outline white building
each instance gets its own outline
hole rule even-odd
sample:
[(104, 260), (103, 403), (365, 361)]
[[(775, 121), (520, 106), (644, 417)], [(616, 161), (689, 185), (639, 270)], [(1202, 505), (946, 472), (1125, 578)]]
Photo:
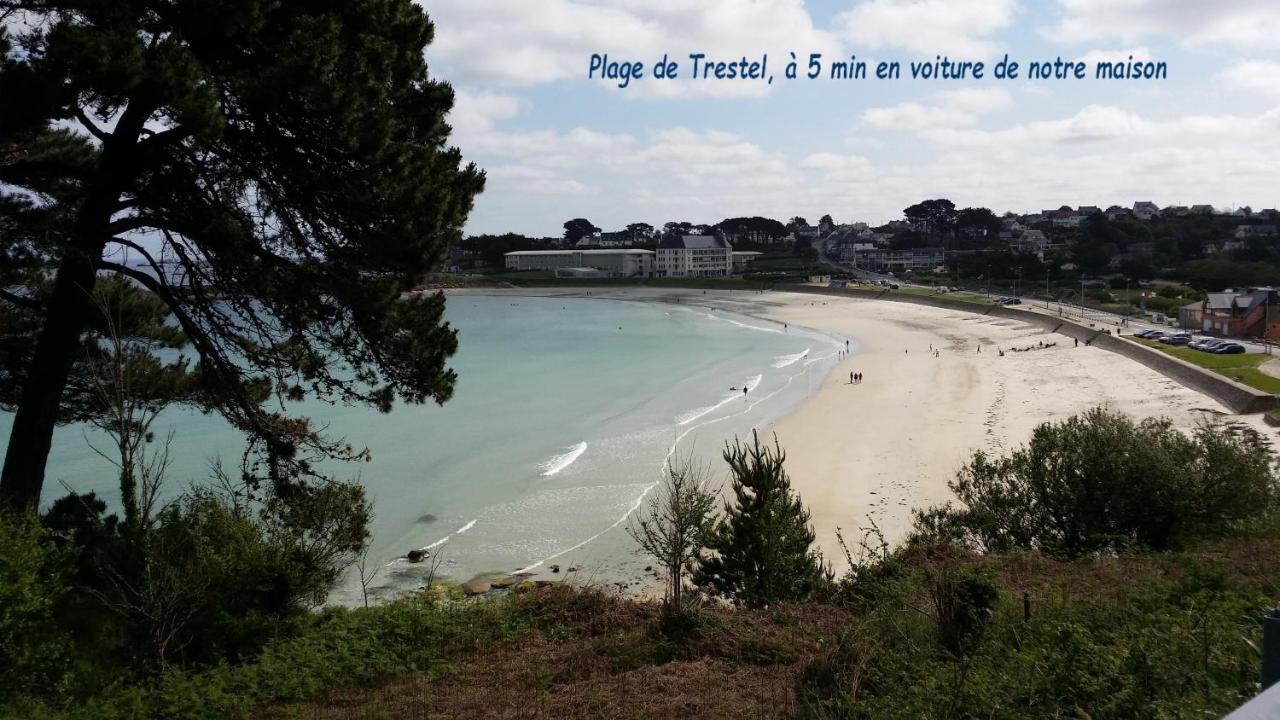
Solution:
[(505, 256), (505, 267), (510, 270), (522, 271), (531, 270), (555, 270), (563, 268), (592, 268), (607, 274), (608, 277), (650, 277), (653, 273), (655, 252), (641, 249), (545, 250), (508, 252)]
[(659, 277), (727, 277), (731, 275), (733, 264), (733, 252), (731, 244), (722, 238), (713, 236), (687, 235), (680, 237), (667, 238), (660, 243), (655, 257), (655, 274)]

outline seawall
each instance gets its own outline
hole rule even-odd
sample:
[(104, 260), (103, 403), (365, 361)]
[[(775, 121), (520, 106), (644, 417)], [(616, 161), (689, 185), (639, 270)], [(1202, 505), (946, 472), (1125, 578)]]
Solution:
[(1047, 331), (1063, 335), (1127, 357), (1171, 378), (1183, 385), (1215, 399), (1236, 413), (1243, 414), (1263, 412), (1280, 406), (1280, 400), (1274, 395), (1261, 391), (1135, 342), (1114, 336), (1075, 321), (1013, 307), (994, 305), (987, 306), (940, 296), (924, 296), (899, 293), (891, 290), (880, 291), (795, 284), (778, 284), (773, 290), (780, 291), (907, 303), (994, 317), (1013, 319), (1043, 328)]

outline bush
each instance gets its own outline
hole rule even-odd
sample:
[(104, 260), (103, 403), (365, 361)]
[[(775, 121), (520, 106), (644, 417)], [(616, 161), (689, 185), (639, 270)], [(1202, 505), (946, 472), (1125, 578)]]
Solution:
[(44, 531), (34, 515), (0, 512), (0, 678), (0, 706), (22, 697), (55, 689), (62, 684), (69, 669), (68, 637), (53, 619), (55, 607), (68, 591), (69, 561), (67, 554), (42, 542)]
[(963, 542), (983, 550), (1037, 549), (1055, 555), (1078, 556), (1104, 549), (1134, 545), (1163, 551), (1198, 537), (1230, 533), (1248, 521), (1269, 513), (1275, 505), (1278, 485), (1272, 458), (1264, 440), (1254, 430), (1201, 426), (1188, 435), (1175, 429), (1168, 420), (1148, 419), (1137, 423), (1118, 413), (1097, 409), (1061, 422), (1038, 426), (1030, 442), (1006, 457), (994, 458), (977, 451), (950, 486), (965, 507), (946, 506), (916, 513), (916, 538)]

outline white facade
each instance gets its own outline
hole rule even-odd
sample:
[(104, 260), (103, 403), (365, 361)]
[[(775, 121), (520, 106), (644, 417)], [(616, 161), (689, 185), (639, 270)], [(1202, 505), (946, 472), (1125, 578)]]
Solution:
[(713, 236), (682, 236), (684, 237), (664, 240), (659, 246), (655, 260), (655, 274), (659, 277), (730, 277), (733, 266), (733, 248), (726, 240)]
[(516, 251), (505, 254), (505, 267), (510, 270), (522, 271), (531, 270), (554, 270), (562, 268), (592, 268), (605, 273), (610, 277), (647, 277), (652, 274), (654, 265), (654, 251), (639, 249), (621, 249), (617, 250), (560, 250)]

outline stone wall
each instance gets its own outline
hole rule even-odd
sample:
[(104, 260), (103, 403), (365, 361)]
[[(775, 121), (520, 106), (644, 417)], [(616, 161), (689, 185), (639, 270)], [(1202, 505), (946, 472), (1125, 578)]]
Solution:
[(1127, 357), (1173, 379), (1183, 385), (1213, 398), (1237, 413), (1265, 412), (1280, 405), (1276, 396), (1250, 387), (1133, 341), (1117, 337), (1074, 321), (1008, 306), (987, 306), (941, 296), (926, 296), (905, 294), (886, 289), (882, 291), (792, 284), (780, 284), (773, 289), (780, 291), (902, 302), (976, 314), (1017, 320)]

